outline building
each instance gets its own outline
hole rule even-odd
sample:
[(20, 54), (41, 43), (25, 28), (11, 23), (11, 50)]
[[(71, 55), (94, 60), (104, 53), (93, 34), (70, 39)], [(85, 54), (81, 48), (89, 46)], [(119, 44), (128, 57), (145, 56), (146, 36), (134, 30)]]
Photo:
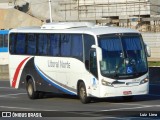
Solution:
[[(160, 41), (159, 43), (160, 34), (157, 32), (160, 32), (160, 0), (51, 0), (52, 11), (51, 12), (53, 21), (93, 21), (98, 24), (105, 25), (112, 25), (124, 27), (128, 27), (136, 29), (142, 32), (150, 32), (150, 34), (146, 33), (143, 33), (144, 40), (150, 47), (151, 45), (152, 59), (154, 61), (160, 61), (159, 50), (160, 52)], [(44, 22), (49, 22), (50, 15), (49, 8), (49, 0), (12, 0), (1, 0), (0, 3), (0, 29), (11, 28), (23, 26), (33, 26), (37, 25), (40, 26)], [(1, 8), (5, 3), (6, 7), (8, 4), (8, 8)]]
[[(94, 21), (98, 23), (99, 24), (104, 24), (102, 25), (110, 24), (118, 26), (128, 27), (135, 28), (141, 31), (156, 31), (156, 32), (160, 31), (159, 23), (160, 17), (159, 18), (160, 10), (160, 1), (158, 0), (51, 0), (52, 10), (52, 17), (54, 21)], [(9, 0), (10, 4), (11, 4), (16, 8), (29, 14), (36, 17), (41, 20), (45, 22), (48, 21), (49, 17), (49, 12), (48, 1), (40, 0), (25, 0), (26, 2), (22, 0)]]

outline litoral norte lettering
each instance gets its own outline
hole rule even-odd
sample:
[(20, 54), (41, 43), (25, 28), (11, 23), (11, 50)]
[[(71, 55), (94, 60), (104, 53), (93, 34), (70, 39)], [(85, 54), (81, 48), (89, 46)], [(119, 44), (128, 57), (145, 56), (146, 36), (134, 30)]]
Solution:
[(65, 61), (59, 60), (61, 61), (56, 61), (48, 60), (48, 67), (59, 68), (70, 68), (71, 66), (69, 62), (67, 61), (63, 62)]
[(70, 64), (67, 60), (67, 62), (60, 61), (60, 67), (63, 68), (70, 68)]
[(52, 67), (57, 68), (59, 67), (59, 61), (55, 62), (51, 61), (53, 60), (48, 60), (48, 67)]

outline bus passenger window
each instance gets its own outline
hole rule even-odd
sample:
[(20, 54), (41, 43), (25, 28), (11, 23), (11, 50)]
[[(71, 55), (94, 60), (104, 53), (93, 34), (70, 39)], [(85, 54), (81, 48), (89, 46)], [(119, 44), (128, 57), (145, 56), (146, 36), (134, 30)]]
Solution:
[(0, 35), (0, 47), (3, 47), (3, 35)]
[(20, 34), (22, 33), (18, 34), (16, 44), (16, 54), (24, 54), (25, 52), (25, 43), (26, 35), (24, 34)]
[(40, 34), (38, 37), (38, 54), (41, 55), (47, 55), (47, 36), (44, 34)]
[(11, 54), (14, 54), (15, 52), (15, 44), (16, 38), (16, 34), (12, 34), (14, 33), (10, 34), (9, 38), (10, 42), (9, 45), (10, 43), (9, 48), (9, 50)]
[(71, 54), (71, 35), (67, 34), (63, 35), (61, 35), (61, 56), (70, 56)]
[(71, 53), (72, 57), (73, 57), (77, 58), (81, 60), (83, 59), (83, 50), (82, 39), (82, 35), (80, 34), (75, 34), (73, 35), (72, 36), (72, 55)]
[(60, 45), (59, 44), (60, 42), (59, 41), (60, 35), (58, 34), (51, 34), (49, 38), (50, 40), (50, 46), (49, 51), (49, 55), (54, 56), (59, 56), (59, 51)]
[(28, 36), (28, 40), (27, 43), (28, 41), (27, 46), (27, 54), (31, 55), (35, 55), (36, 53), (36, 38), (34, 34), (29, 34)]
[(4, 47), (8, 47), (8, 35), (4, 35)]

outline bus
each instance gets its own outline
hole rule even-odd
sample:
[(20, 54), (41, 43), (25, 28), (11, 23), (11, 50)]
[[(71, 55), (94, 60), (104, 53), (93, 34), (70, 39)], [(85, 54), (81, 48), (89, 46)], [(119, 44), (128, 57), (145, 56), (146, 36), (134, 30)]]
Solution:
[(8, 65), (8, 36), (9, 30), (0, 30), (0, 65)]
[(40, 27), (27, 27), (12, 29), (9, 33), (9, 65), (10, 85), (14, 88), (18, 89), (19, 88), (26, 89), (29, 99), (37, 99), (42, 97), (45, 93), (50, 92), (58, 94), (62, 94), (77, 95), (82, 103), (88, 103), (94, 98), (121, 97), (125, 100), (132, 100), (134, 96), (148, 94), (149, 90), (149, 78), (147, 58), (150, 54), (148, 47), (144, 42), (140, 33), (133, 29), (116, 27), (98, 26), (89, 22), (64, 22), (60, 23), (49, 23), (45, 24)]

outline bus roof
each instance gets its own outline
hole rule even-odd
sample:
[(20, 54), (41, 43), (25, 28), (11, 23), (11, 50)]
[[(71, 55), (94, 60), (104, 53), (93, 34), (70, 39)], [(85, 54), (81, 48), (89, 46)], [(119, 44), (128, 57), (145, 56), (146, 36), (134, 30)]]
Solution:
[(0, 34), (8, 34), (9, 32), (9, 30), (0, 30)]
[[(76, 21), (76, 24), (71, 24), (71, 27), (64, 24), (66, 26), (62, 26), (62, 23), (61, 26), (58, 26), (57, 23), (55, 23), (57, 28), (54, 28), (54, 26), (53, 26), (53, 30), (51, 26), (52, 24), (47, 24), (46, 26), (50, 28), (46, 29), (48, 28), (45, 28), (45, 25), (42, 25), (42, 27), (25, 27), (14, 29), (13, 29), (9, 32), (14, 32), (31, 33), (84, 33), (94, 35), (110, 34), (115, 33), (139, 33), (139, 32), (133, 29), (128, 28), (114, 27), (104, 26), (100, 26), (89, 24), (86, 25), (86, 26), (82, 24), (79, 27)], [(81, 23), (85, 23), (83, 22), (78, 22)]]

